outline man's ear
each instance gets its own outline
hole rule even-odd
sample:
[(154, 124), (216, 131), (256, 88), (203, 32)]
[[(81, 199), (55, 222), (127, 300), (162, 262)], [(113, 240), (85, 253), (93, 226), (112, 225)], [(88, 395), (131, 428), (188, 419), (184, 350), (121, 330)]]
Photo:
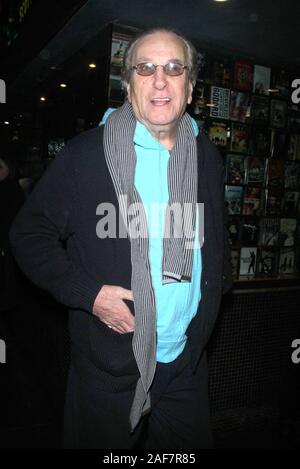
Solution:
[(191, 81), (189, 81), (188, 88), (188, 98), (187, 102), (189, 105), (192, 101), (193, 87), (193, 85)]
[(131, 102), (131, 91), (130, 84), (127, 84), (126, 90), (127, 92), (127, 98), (130, 104)]

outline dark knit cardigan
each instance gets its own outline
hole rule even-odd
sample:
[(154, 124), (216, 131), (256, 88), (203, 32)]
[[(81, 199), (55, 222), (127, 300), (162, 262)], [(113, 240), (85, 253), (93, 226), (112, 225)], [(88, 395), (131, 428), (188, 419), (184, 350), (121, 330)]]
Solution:
[[(10, 237), (16, 259), (24, 273), (38, 286), (49, 291), (57, 300), (69, 308), (69, 326), (71, 342), (82, 357), (111, 382), (111, 377), (136, 376), (137, 370), (132, 350), (131, 343), (133, 333), (119, 335), (91, 314), (95, 298), (103, 284), (119, 285), (130, 290), (131, 272), (130, 243), (128, 239), (98, 239), (96, 232), (96, 226), (101, 217), (95, 211), (100, 202), (111, 202), (116, 208), (117, 221), (119, 215), (117, 199), (105, 160), (103, 148), (103, 128), (95, 128), (72, 139), (51, 164), (20, 211), (12, 227)], [(197, 137), (198, 157), (198, 202), (204, 203), (204, 243), (202, 250), (201, 300), (198, 311), (187, 330), (192, 352), (192, 367), (196, 366), (211, 334), (218, 312), (222, 293), (231, 286), (228, 264), (227, 241), (224, 227), (223, 174), (223, 163), (215, 147), (204, 134)], [(127, 302), (131, 309), (134, 314), (133, 302)]]

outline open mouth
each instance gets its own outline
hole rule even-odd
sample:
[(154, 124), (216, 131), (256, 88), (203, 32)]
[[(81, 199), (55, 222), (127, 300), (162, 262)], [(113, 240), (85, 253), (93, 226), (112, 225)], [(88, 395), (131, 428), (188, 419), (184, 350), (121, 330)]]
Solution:
[(152, 100), (151, 98), (151, 103), (155, 106), (162, 106), (166, 105), (171, 101), (170, 98), (153, 98)]

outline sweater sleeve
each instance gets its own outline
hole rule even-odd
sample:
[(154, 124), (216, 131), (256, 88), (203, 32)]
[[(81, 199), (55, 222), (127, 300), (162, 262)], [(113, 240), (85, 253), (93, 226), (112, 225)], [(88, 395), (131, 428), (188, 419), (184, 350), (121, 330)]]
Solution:
[(228, 215), (224, 199), (224, 193), (225, 171), (224, 163), (222, 158), (216, 146), (211, 143), (214, 148), (214, 151), (216, 155), (218, 180), (218, 187), (220, 195), (220, 199), (221, 215), (222, 219), (221, 223), (223, 234), (223, 258), (222, 281), (222, 293), (224, 294), (230, 290), (233, 285), (232, 272), (230, 262), (230, 252), (228, 234)]
[(231, 289), (233, 285), (232, 272), (230, 261), (230, 251), (228, 233), (228, 213), (225, 205), (224, 198), (224, 189), (225, 171), (223, 166), (221, 173), (221, 189), (223, 209), (223, 226), (224, 244), (223, 267), (223, 274), (222, 278), (223, 282), (222, 289), (224, 294)]
[(232, 272), (230, 262), (230, 252), (228, 234), (228, 214), (225, 206), (224, 197), (224, 190), (225, 172), (224, 163), (222, 158), (217, 148), (209, 139), (205, 134), (203, 137), (205, 141), (207, 146), (211, 151), (210, 157), (214, 159), (215, 163), (216, 184), (216, 190), (220, 197), (219, 200), (219, 206), (221, 209), (220, 215), (221, 217), (221, 223), (223, 246), (223, 256), (222, 279), (222, 293), (224, 294), (231, 289), (233, 285)]
[(93, 304), (102, 284), (89, 276), (87, 272), (69, 257), (66, 247), (68, 240), (74, 233), (76, 222), (77, 201), (76, 182), (70, 153), (67, 145), (50, 165), (18, 214), (10, 231), (10, 240), (16, 260), (22, 270), (37, 286), (50, 292), (57, 301), (71, 308), (82, 309), (92, 313)]

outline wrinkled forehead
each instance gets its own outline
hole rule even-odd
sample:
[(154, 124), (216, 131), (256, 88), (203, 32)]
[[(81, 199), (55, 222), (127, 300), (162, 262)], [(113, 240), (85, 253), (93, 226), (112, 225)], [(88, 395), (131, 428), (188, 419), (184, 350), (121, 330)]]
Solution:
[(187, 57), (186, 48), (182, 39), (174, 33), (162, 32), (158, 32), (156, 33), (150, 34), (142, 38), (137, 43), (133, 55), (133, 59), (135, 62), (148, 61), (152, 61), (161, 56), (165, 61), (175, 59), (185, 62)]

